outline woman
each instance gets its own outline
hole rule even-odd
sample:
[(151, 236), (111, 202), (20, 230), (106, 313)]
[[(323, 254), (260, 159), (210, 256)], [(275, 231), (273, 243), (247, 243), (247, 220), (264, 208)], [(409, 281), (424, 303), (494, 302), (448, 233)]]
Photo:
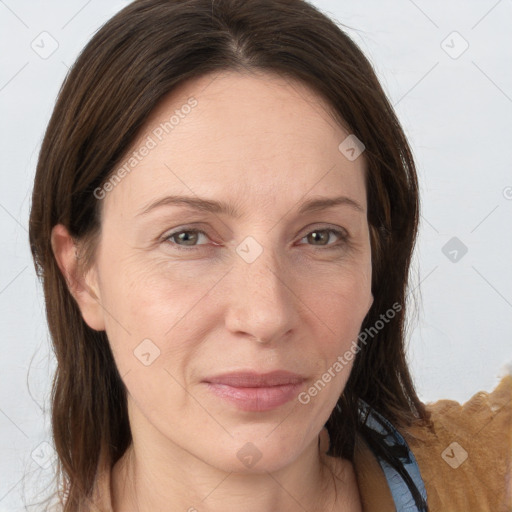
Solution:
[(464, 406), (446, 400), (427, 407), (416, 396), (404, 353), (404, 326), (407, 277), (418, 224), (418, 185), (413, 159), (402, 129), (368, 61), (343, 31), (309, 4), (300, 0), (137, 0), (110, 20), (86, 47), (66, 78), (42, 145), (32, 199), (30, 238), (36, 268), (43, 281), (49, 326), (57, 359), (52, 415), (63, 511), (270, 511), (505, 510), (510, 499), (510, 459), (505, 452), (510, 443), (510, 376), (491, 395), (479, 394)]

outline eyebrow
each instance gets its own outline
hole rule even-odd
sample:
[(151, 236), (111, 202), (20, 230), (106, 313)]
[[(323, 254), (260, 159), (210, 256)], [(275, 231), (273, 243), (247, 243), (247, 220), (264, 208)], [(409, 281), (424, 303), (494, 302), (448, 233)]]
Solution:
[[(156, 200), (145, 207), (136, 216), (145, 215), (158, 208), (165, 206), (182, 206), (201, 211), (217, 214), (224, 214), (231, 217), (239, 218), (243, 215), (231, 204), (197, 197), (171, 195)], [(362, 206), (354, 200), (346, 196), (330, 197), (326, 197), (314, 198), (302, 203), (298, 211), (301, 214), (319, 211), (341, 205), (347, 206), (359, 212), (364, 213)]]

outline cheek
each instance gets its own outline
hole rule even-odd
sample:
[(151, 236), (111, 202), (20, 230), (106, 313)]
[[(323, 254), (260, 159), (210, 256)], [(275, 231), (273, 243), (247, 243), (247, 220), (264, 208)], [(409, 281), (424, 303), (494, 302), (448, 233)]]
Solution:
[(107, 301), (112, 309), (134, 330), (143, 335), (160, 335), (172, 328), (173, 324), (186, 315), (193, 305), (199, 301), (214, 281), (214, 277), (202, 274), (199, 280), (197, 276), (197, 267), (170, 262), (164, 258), (157, 258), (141, 253), (123, 259), (108, 277)]
[(346, 334), (357, 334), (362, 322), (368, 311), (372, 301), (371, 288), (371, 266), (367, 261), (364, 265), (362, 261), (360, 265), (335, 269), (331, 269), (327, 276), (320, 276), (316, 281), (316, 286), (312, 286), (308, 294), (308, 301), (312, 306), (313, 311), (319, 312), (318, 317), (325, 322), (325, 326), (332, 338), (340, 340), (346, 339)]
[(322, 381), (316, 386), (317, 390), (328, 388), (327, 392), (322, 391), (325, 400), (329, 394), (327, 407), (334, 407), (337, 400), (348, 379), (356, 357), (360, 349), (358, 345), (358, 337), (362, 324), (371, 304), (371, 267), (368, 265), (332, 273), (328, 282), (322, 279), (317, 281), (318, 286), (310, 291), (308, 303), (317, 318), (315, 334), (318, 377)]
[[(150, 388), (158, 402), (163, 396), (163, 391), (170, 394), (175, 393), (181, 397), (182, 390), (176, 382), (185, 383), (190, 376), (187, 372), (195, 368), (202, 352), (204, 342), (215, 328), (223, 309), (215, 304), (210, 294), (211, 289), (222, 296), (222, 286), (216, 287), (227, 270), (221, 266), (175, 263), (161, 259), (140, 256), (125, 260), (118, 266), (116, 275), (111, 276), (107, 306), (112, 315), (107, 315), (107, 333), (120, 374), (129, 375), (132, 386), (130, 392), (136, 397), (141, 391), (142, 385), (149, 394)], [(178, 397), (173, 397), (175, 405)]]
[[(185, 277), (178, 272), (162, 268), (140, 258), (120, 260), (116, 267), (110, 266), (111, 270), (103, 281), (101, 293), (106, 325), (106, 331), (121, 374), (130, 370), (139, 369), (141, 361), (139, 356), (149, 353), (154, 362), (151, 367), (162, 366), (172, 355), (175, 359), (185, 344), (185, 337), (172, 335), (182, 330), (187, 321), (187, 316), (204, 294), (208, 280), (202, 281), (202, 285), (195, 280)], [(162, 340), (174, 339), (172, 346)]]

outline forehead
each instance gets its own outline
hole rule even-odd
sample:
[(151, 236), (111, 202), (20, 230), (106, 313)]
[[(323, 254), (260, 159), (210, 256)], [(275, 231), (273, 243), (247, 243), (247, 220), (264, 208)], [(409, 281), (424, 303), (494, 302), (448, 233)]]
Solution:
[(234, 72), (218, 72), (185, 82), (161, 100), (149, 117), (135, 142), (118, 167), (124, 166), (123, 178), (107, 196), (103, 207), (107, 209), (121, 208), (125, 211), (137, 211), (151, 200), (166, 193), (227, 198), (231, 197), (238, 203), (257, 207), (277, 205), (292, 206), (306, 196), (345, 194), (359, 201), (365, 207), (365, 161), (363, 156), (349, 161), (338, 146), (351, 134), (334, 120), (328, 104), (312, 90), (300, 82), (268, 73), (250, 74)]

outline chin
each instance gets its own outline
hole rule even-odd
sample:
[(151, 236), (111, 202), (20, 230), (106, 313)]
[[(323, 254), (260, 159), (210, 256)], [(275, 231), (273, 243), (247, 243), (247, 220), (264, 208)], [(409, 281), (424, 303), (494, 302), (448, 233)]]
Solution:
[(274, 472), (284, 468), (298, 458), (306, 448), (296, 438), (296, 431), (294, 436), (284, 432), (278, 435), (267, 428), (263, 434), (259, 432), (252, 435), (248, 431), (237, 435), (223, 443), (219, 442), (216, 449), (212, 452), (210, 447), (207, 457), (202, 457), (206, 462), (217, 467), (223, 471), (246, 474), (252, 474)]

